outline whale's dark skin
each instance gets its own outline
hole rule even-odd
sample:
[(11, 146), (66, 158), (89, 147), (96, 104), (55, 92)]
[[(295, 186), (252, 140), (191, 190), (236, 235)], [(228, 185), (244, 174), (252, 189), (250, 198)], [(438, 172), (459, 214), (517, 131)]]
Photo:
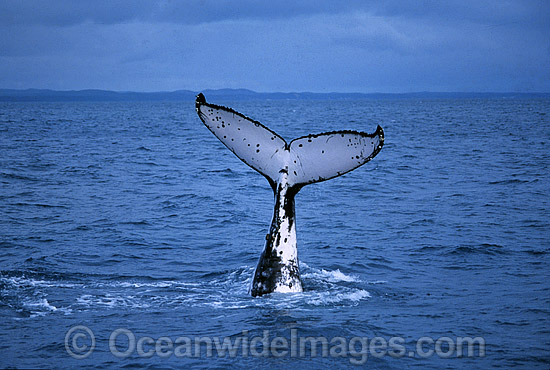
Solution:
[(245, 163), (265, 176), (274, 192), (275, 204), (273, 218), (263, 251), (259, 259), (250, 288), (251, 296), (260, 296), (274, 292), (302, 292), (303, 288), (300, 276), (296, 237), (295, 196), (302, 187), (308, 184), (324, 181), (344, 174), (368, 162), (380, 152), (384, 142), (384, 134), (380, 125), (373, 134), (354, 131), (337, 131), (301, 137), (288, 143), (281, 137), (263, 125), (229, 108), (208, 103), (203, 94), (198, 94), (196, 101), (196, 111), (207, 128), (230, 150)]
[(282, 179), (277, 188), (275, 195), (275, 202), (274, 213), (269, 233), (266, 236), (266, 241), (264, 249), (261, 255), (256, 268), (250, 290), (251, 296), (259, 296), (276, 291), (281, 292), (299, 292), (303, 291), (300, 275), (297, 251), (295, 217), (295, 196), (300, 187), (289, 187)]

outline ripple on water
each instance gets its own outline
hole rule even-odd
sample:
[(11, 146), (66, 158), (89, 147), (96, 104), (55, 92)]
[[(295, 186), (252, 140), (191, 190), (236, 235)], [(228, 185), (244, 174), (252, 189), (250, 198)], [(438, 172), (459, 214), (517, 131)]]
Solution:
[(312, 309), (319, 306), (333, 307), (355, 305), (359, 302), (372, 297), (367, 289), (369, 284), (383, 284), (383, 281), (363, 282), (357, 277), (343, 273), (338, 269), (334, 270), (318, 269), (302, 264), (302, 275), (305, 291), (299, 294), (281, 294), (275, 293), (258, 298), (251, 297), (247, 292), (255, 268), (248, 267), (205, 274), (200, 278), (200, 282), (191, 282), (176, 280), (146, 281), (135, 278), (121, 278), (115, 281), (100, 279), (96, 276), (80, 276), (74, 279), (69, 276), (62, 276), (54, 279), (50, 276), (27, 271), (5, 271), (0, 274), (0, 288), (2, 303), (24, 317), (34, 317), (59, 312), (65, 314), (81, 311), (124, 308), (139, 309), (148, 309), (152, 307), (208, 307), (218, 309), (269, 307), (280, 309)]

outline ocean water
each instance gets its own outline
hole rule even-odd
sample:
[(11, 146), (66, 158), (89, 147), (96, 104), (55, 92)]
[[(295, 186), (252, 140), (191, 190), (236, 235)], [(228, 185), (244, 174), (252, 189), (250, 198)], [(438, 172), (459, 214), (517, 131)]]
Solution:
[[(378, 156), (361, 168), (336, 179), (303, 187), (296, 199), (299, 254), (305, 291), (299, 294), (274, 294), (254, 299), (246, 293), (272, 217), (273, 195), (266, 180), (239, 160), (204, 127), (196, 115), (193, 102), (154, 102), (0, 103), (0, 368), (123, 368), (127, 369), (226, 368), (287, 368), (458, 369), (489, 368), (548, 369), (550, 365), (550, 99), (402, 100), (314, 101), (211, 101), (229, 106), (260, 121), (287, 139), (341, 128), (373, 132), (379, 123), (384, 129), (386, 142)], [(458, 352), (458, 338), (478, 338), (473, 353)], [(236, 354), (217, 352), (216, 338), (240, 345)], [(306, 337), (326, 337), (329, 350), (308, 343)]]

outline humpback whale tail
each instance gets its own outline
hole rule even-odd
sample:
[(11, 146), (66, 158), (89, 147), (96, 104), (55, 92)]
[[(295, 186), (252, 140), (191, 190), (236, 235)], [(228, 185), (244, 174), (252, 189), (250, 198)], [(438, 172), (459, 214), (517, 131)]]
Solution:
[(267, 178), (275, 194), (275, 211), (269, 234), (251, 286), (251, 294), (255, 296), (273, 292), (290, 292), (303, 291), (299, 275), (294, 217), (294, 195), (305, 185), (330, 179), (345, 174), (368, 162), (378, 154), (384, 144), (384, 134), (380, 125), (373, 134), (354, 131), (336, 131), (300, 137), (288, 143), (280, 136), (260, 123), (229, 108), (208, 103), (202, 93), (196, 97), (196, 110), (203, 123), (225, 146), (244, 162)]
[(283, 138), (260, 123), (228, 108), (207, 103), (202, 93), (197, 96), (196, 107), (199, 116), (208, 129), (230, 150), (245, 163), (266, 177), (274, 189), (281, 171), (288, 170), (288, 186), (300, 186), (333, 178), (344, 174), (364, 164), (376, 156), (383, 146), (384, 136), (382, 128), (378, 126), (374, 134), (351, 131), (338, 131), (306, 136), (295, 139), (288, 144)]

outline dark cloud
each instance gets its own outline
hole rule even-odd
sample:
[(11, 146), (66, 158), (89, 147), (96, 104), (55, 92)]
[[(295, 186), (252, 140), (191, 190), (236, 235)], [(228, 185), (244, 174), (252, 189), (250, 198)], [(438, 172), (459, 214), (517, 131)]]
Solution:
[(162, 90), (243, 87), (259, 90), (367, 91), (464, 90), (487, 91), (550, 91), (550, 7), (546, 1), (349, 1), (279, 1), (275, 2), (204, 0), (154, 2), (150, 1), (19, 1), (5, 0), (0, 3), (0, 87), (13, 88), (37, 87), (62, 89), (101, 88), (121, 90)]
[(228, 20), (253, 19), (268, 19), (285, 18), (324, 13), (340, 13), (363, 7), (363, 1), (351, 1), (339, 2), (319, 0), (261, 2), (253, 0), (228, 1), (224, 0), (149, 1), (145, 0), (123, 0), (119, 1), (97, 0), (92, 3), (70, 0), (53, 1), (39, 0), (20, 1), (16, 0), (4, 0), (0, 5), (0, 21), (4, 24), (37, 24), (61, 26), (69, 26), (86, 22), (101, 24), (111, 24), (137, 21), (148, 22), (167, 22), (183, 24), (192, 24)]
[(268, 2), (262, 2), (255, 0), (188, 0), (184, 1), (172, 0), (157, 1), (141, 0), (96, 0), (92, 2), (73, 0), (60, 0), (56, 1), (42, 0), (3, 0), (0, 4), (0, 23), (5, 24), (37, 24), (61, 26), (68, 26), (88, 22), (100, 24), (111, 24), (137, 21), (148, 22), (168, 22), (184, 24), (193, 24), (226, 20), (290, 18), (309, 15), (350, 13), (356, 11), (367, 12), (376, 16), (395, 17), (423, 20), (430, 19), (444, 21), (469, 21), (497, 25), (512, 22), (532, 22), (549, 24), (550, 20), (550, 4), (547, 0), (535, 1), (505, 1), (485, 0), (471, 1), (457, 0), (439, 1), (429, 0), (409, 1), (395, 0), (391, 1), (357, 0), (338, 1), (330, 0), (283, 0)]
[(370, 10), (376, 15), (422, 20), (429, 19), (443, 22), (470, 22), (495, 25), (512, 22), (525, 22), (550, 23), (548, 17), (550, 9), (550, 2), (543, 0), (533, 1), (529, 0), (523, 1), (502, 1), (488, 0), (466, 1), (447, 1), (419, 0), (410, 2), (406, 1), (386, 1), (374, 3)]

